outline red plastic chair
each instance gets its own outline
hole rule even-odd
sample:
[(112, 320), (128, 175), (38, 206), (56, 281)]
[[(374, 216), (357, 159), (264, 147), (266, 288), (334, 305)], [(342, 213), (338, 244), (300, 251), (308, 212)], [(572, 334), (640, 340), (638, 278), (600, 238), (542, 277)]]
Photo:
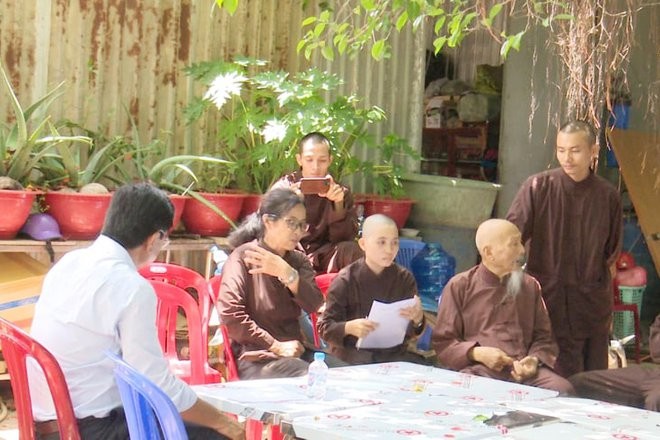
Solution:
[[(208, 364), (208, 346), (207, 331), (202, 330), (208, 328), (208, 316), (204, 318), (200, 314), (199, 307), (196, 301), (185, 290), (172, 284), (157, 280), (149, 280), (158, 297), (157, 318), (158, 337), (165, 356), (168, 360), (172, 372), (178, 377), (190, 384), (200, 384), (217, 383), (221, 381), (221, 375)], [(183, 309), (186, 318), (188, 330), (188, 340), (190, 356), (190, 360), (182, 360), (178, 358), (176, 343), (176, 324), (179, 308)]]
[[(328, 273), (324, 274), (316, 275), (315, 280), (324, 297), (326, 297), (329, 287), (332, 281), (339, 273)], [(310, 319), (312, 324), (314, 341), (315, 347), (320, 348), (321, 344), (321, 340), (317, 330), (318, 313), (310, 313)]]
[(211, 291), (212, 297), (216, 302), (217, 300), (219, 295), (219, 291), (222, 279), (222, 275), (215, 275), (209, 279), (208, 282), (209, 287)]
[(76, 419), (65, 378), (56, 359), (48, 350), (22, 330), (4, 319), (0, 318), (0, 340), (2, 344), (2, 351), (9, 371), (11, 385), (16, 407), (20, 436), (21, 440), (32, 440), (36, 438), (34, 430), (34, 419), (29, 391), (26, 363), (27, 358), (34, 358), (43, 371), (55, 404), (60, 439), (81, 440)]
[[(189, 268), (175, 264), (155, 262), (143, 267), (139, 271), (142, 276), (148, 279), (163, 281), (174, 285), (189, 292), (193, 289), (197, 294), (197, 300), (202, 319), (204, 319), (208, 322), (212, 301), (211, 293), (208, 282), (201, 274)], [(203, 328), (204, 333), (208, 336), (208, 328)]]

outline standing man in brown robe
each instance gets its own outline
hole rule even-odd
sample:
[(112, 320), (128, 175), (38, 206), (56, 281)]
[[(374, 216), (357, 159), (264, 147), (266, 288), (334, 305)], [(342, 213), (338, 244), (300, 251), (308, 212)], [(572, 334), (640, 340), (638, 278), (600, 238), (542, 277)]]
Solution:
[(638, 365), (631, 365), (625, 368), (582, 372), (569, 378), (579, 396), (625, 405), (638, 407), (653, 411), (660, 411), (660, 313), (655, 319), (650, 329), (649, 346), (651, 356), (654, 364), (647, 363)]
[(527, 271), (540, 282), (560, 351), (557, 366), (557, 372), (566, 378), (581, 371), (607, 368), (608, 345), (613, 299), (611, 276), (622, 243), (622, 208), (618, 192), (609, 182), (593, 173), (592, 167), (598, 155), (598, 146), (594, 129), (584, 121), (573, 121), (561, 127), (556, 139), (556, 154), (560, 167), (531, 176), (523, 183), (508, 212), (507, 219), (516, 224), (522, 233), (522, 241), (528, 248)]
[(299, 190), (301, 178), (330, 178), (330, 184), (327, 192), (316, 194), (304, 194), (304, 202), (307, 212), (308, 232), (299, 242), (309, 258), (316, 273), (326, 273), (335, 272), (361, 257), (362, 253), (355, 240), (358, 232), (358, 223), (356, 209), (350, 189), (336, 182), (328, 173), (332, 160), (329, 141), (322, 133), (314, 132), (302, 137), (296, 159), (300, 169), (283, 177), (273, 187), (290, 187)]
[[(407, 351), (407, 340), (422, 333), (425, 320), (414, 277), (408, 270), (393, 263), (399, 248), (398, 228), (393, 220), (381, 214), (376, 214), (367, 218), (364, 223), (362, 236), (359, 240), (359, 244), (365, 253), (365, 257), (342, 269), (332, 283), (328, 291), (325, 309), (318, 325), (320, 335), (329, 345), (329, 353), (350, 364), (361, 364), (400, 361), (427, 363), (423, 357)], [(374, 301), (390, 303), (409, 298), (416, 298), (414, 306), (400, 309), (400, 315), (410, 321), (406, 335), (401, 343), (393, 343), (391, 347), (380, 349), (356, 349), (356, 342), (374, 330), (379, 324), (366, 318)]]
[(522, 271), (521, 265), (524, 255), (520, 232), (514, 224), (502, 219), (490, 219), (480, 225), (476, 234), (476, 245), (482, 258), (481, 264), (455, 276), (448, 282), (441, 296), (436, 323), (432, 336), (432, 342), (440, 363), (456, 371), (555, 390), (566, 395), (573, 394), (573, 388), (569, 382), (553, 371), (558, 350), (552, 336), (551, 327), (538, 282)]

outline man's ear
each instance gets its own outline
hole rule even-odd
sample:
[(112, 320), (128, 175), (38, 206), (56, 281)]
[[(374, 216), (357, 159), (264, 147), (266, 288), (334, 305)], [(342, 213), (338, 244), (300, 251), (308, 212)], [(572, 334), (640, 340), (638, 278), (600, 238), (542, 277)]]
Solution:
[(482, 249), (481, 250), (482, 259), (484, 260), (491, 261), (493, 255), (493, 251), (491, 246), (489, 245), (484, 245)]
[(160, 231), (155, 232), (149, 236), (147, 238), (143, 244), (144, 245), (146, 250), (149, 251), (153, 249), (156, 243), (156, 242), (160, 237)]
[(358, 244), (360, 248), (364, 251), (365, 251), (365, 239), (364, 237), (360, 237), (358, 240)]
[(297, 162), (300, 167), (302, 167), (302, 157), (298, 152), (295, 156)]

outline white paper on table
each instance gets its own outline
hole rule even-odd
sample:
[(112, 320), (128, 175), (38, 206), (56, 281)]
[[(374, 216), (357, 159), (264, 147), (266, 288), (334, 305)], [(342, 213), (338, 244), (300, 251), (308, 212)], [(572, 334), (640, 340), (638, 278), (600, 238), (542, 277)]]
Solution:
[(366, 337), (358, 339), (355, 347), (359, 349), (378, 348), (388, 348), (393, 347), (402, 343), (404, 339), (410, 320), (400, 316), (400, 310), (414, 305), (416, 301), (414, 297), (409, 299), (403, 300), (388, 304), (377, 301), (373, 301), (368, 318), (367, 319), (378, 323), (379, 325), (370, 333)]

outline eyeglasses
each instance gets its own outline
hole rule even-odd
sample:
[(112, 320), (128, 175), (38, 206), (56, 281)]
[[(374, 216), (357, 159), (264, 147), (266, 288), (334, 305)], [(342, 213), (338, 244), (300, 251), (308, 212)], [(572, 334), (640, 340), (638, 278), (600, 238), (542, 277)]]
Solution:
[(163, 230), (159, 230), (159, 237), (161, 241), (163, 241), (162, 249), (168, 246), (170, 242), (169, 236), (167, 231)]
[(274, 215), (270, 215), (271, 218), (276, 219), (282, 219), (285, 223), (288, 228), (293, 232), (299, 231), (303, 233), (307, 232), (309, 228), (309, 224), (304, 221), (300, 221), (294, 218), (290, 217), (285, 217), (281, 218)]

